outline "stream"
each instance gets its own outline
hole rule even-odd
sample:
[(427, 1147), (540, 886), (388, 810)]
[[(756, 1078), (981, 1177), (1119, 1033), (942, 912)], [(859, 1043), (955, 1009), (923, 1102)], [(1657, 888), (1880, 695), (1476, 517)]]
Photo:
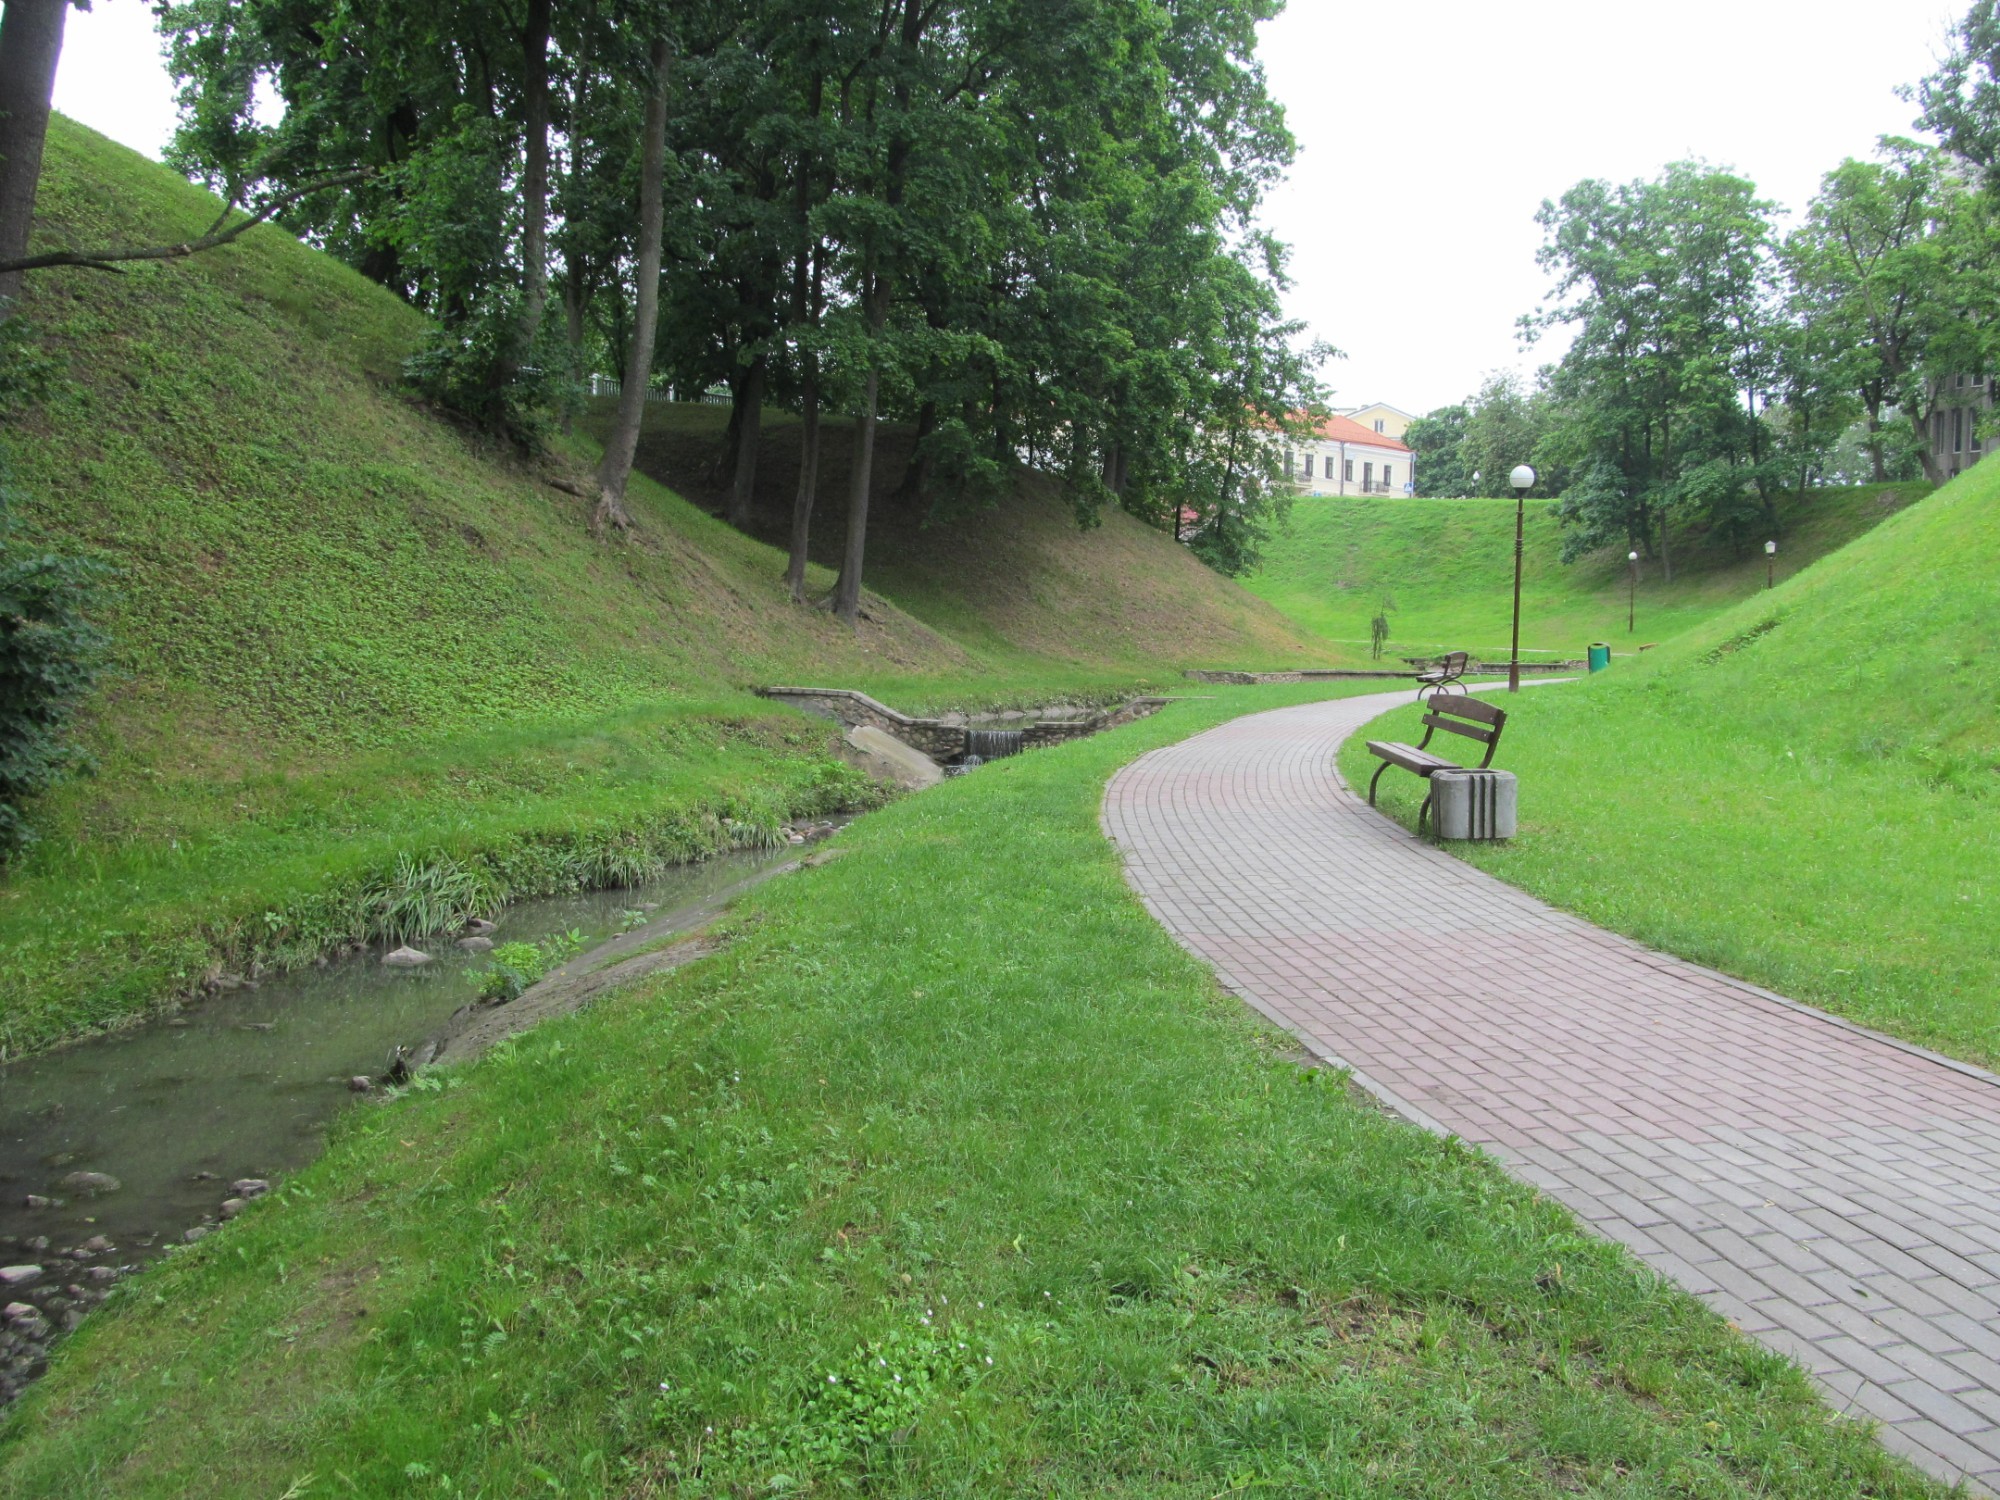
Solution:
[[(460, 950), (449, 933), (416, 943), (434, 962), (412, 970), (386, 967), (380, 948), (209, 996), (172, 1016), (0, 1067), (0, 1343), (0, 1407), (43, 1371), (49, 1341), (76, 1324), (115, 1281), (176, 1244), (199, 1238), (228, 1213), (227, 1201), (251, 1197), (319, 1155), (329, 1121), (356, 1098), (350, 1080), (383, 1074), (397, 1051), (434, 1036), (468, 1000), (490, 955)], [(799, 856), (788, 844), (771, 850), (730, 854), (675, 869), (648, 885), (522, 902), (501, 914), (493, 941), (539, 941), (575, 930), (591, 947), (640, 920), (661, 921)]]

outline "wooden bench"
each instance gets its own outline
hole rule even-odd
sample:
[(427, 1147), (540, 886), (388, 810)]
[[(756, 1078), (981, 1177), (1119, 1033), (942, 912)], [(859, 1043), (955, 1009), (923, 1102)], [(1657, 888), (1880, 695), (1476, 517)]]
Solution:
[[(1368, 803), (1375, 806), (1377, 783), (1391, 765), (1406, 769), (1428, 781), (1434, 771), (1470, 769), (1426, 749), (1439, 729), (1480, 742), (1486, 750), (1476, 769), (1490, 768), (1507, 716), (1504, 710), (1460, 691), (1432, 696), (1424, 716), (1425, 734), (1419, 744), (1369, 741), (1366, 748), (1383, 762), (1370, 781)], [(1433, 800), (1428, 791), (1419, 813), (1418, 832), (1422, 833)]]
[(1434, 697), (1439, 693), (1460, 683), (1469, 665), (1469, 653), (1465, 651), (1453, 651), (1431, 662), (1427, 669), (1419, 671), (1416, 678), (1420, 684), (1417, 695), (1420, 702), (1428, 694)]

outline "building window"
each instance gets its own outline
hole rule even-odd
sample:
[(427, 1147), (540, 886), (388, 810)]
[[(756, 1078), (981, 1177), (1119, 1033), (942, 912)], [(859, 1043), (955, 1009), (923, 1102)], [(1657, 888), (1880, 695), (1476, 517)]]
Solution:
[(1378, 418), (1374, 420), (1374, 431), (1379, 434), (1385, 433), (1386, 424), (1384, 419)]
[(1285, 475), (1290, 476), (1294, 471), (1294, 453), (1290, 448), (1284, 448), (1283, 453), (1283, 464)]
[(1391, 487), (1392, 483), (1392, 466), (1386, 463), (1383, 465), (1382, 478), (1382, 484), (1385, 490)]
[(1952, 452), (1963, 452), (1963, 410), (1959, 408), (1952, 408)]
[(1363, 486), (1364, 492), (1372, 489), (1374, 465), (1372, 462), (1363, 462)]
[(1354, 478), (1354, 461), (1350, 459), (1344, 461), (1343, 476), (1344, 481), (1348, 482), (1352, 482)]

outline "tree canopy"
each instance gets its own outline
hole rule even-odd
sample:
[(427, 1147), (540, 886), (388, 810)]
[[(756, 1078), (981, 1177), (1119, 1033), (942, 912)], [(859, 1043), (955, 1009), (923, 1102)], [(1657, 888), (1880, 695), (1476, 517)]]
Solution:
[[(877, 419), (911, 423), (918, 439), (906, 485), (943, 509), (992, 500), (1024, 464), (1059, 472), (1082, 524), (1108, 503), (1197, 535), (1218, 567), (1247, 566), (1272, 487), (1255, 431), (1312, 402), (1311, 357), (1278, 311), (1285, 253), (1257, 225), (1260, 202), (1294, 149), (1255, 57), (1256, 29), (1278, 0), (840, 0), (831, 5), (467, 0), (416, 8), (372, 0), (181, 0), (160, 12), (184, 109), (175, 161), (226, 191), (295, 191), (334, 172), (365, 170), (367, 177), (298, 198), (287, 222), (436, 317), (440, 339), (420, 368), (428, 391), (530, 444), (584, 374), (625, 374), (640, 322), (645, 112), (654, 81), (651, 44), (666, 46), (659, 268), (646, 378), (677, 389), (730, 389), (731, 519), (747, 520), (763, 408), (779, 403), (807, 414), (802, 442), (816, 444), (820, 413), (856, 420), (865, 471)], [(857, 602), (866, 505), (862, 505), (835, 605), (851, 618)], [(812, 513), (809, 461), (794, 526), (796, 581)]]

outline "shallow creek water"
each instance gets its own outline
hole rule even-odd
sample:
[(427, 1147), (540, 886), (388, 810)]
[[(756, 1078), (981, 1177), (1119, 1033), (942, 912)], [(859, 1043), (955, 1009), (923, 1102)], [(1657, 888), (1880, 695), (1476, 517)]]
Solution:
[[(433, 1035), (474, 995), (474, 975), (489, 965), (487, 954), (461, 952), (446, 934), (417, 944), (435, 960), (418, 969), (387, 969), (377, 950), (206, 998), (175, 1016), (0, 1068), (0, 1265), (43, 1263), (48, 1273), (22, 1294), (34, 1302), (89, 1263), (127, 1266), (149, 1258), (216, 1213), (239, 1178), (273, 1179), (314, 1159), (329, 1121), (352, 1100), (349, 1078), (384, 1073), (398, 1045), (412, 1046)], [(502, 914), (494, 941), (539, 940), (576, 929), (590, 943), (618, 934), (634, 910), (655, 918), (695, 904), (799, 855), (785, 846), (774, 851), (732, 854), (677, 869), (650, 885), (520, 903)], [(63, 1184), (73, 1172), (106, 1173), (120, 1185), (95, 1196)], [(95, 1256), (62, 1256), (97, 1236), (111, 1243)], [(29, 1208), (29, 1196), (57, 1201)]]

